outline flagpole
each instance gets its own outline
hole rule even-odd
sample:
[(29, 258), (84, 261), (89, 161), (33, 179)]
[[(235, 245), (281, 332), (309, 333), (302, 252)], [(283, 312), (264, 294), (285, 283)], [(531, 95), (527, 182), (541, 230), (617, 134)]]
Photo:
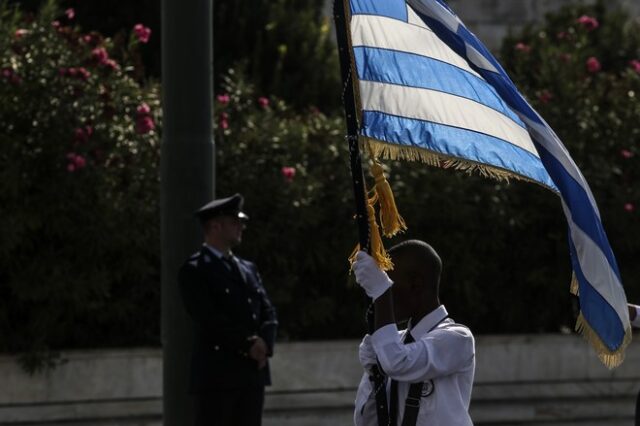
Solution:
[[(345, 115), (347, 127), (347, 139), (349, 147), (350, 165), (355, 202), (359, 241), (361, 250), (370, 252), (370, 231), (367, 210), (367, 202), (358, 136), (358, 127), (353, 80), (349, 40), (347, 36), (347, 25), (345, 9), (345, 0), (334, 0), (334, 18), (343, 86), (343, 92), (342, 96), (345, 109)], [(377, 366), (372, 366), (371, 373), (374, 383), (377, 417), (379, 426), (385, 426), (389, 424), (389, 417), (385, 382), (385, 378)], [(374, 330), (373, 302), (369, 299), (369, 307), (366, 314), (368, 330), (371, 335)]]
[(356, 209), (359, 240), (361, 250), (369, 251), (370, 238), (366, 202), (365, 186), (358, 140), (358, 127), (351, 66), (351, 60), (349, 50), (349, 44), (346, 32), (346, 20), (343, 0), (334, 0), (334, 17), (343, 85), (343, 99), (347, 128), (347, 139), (349, 147), (350, 165)]

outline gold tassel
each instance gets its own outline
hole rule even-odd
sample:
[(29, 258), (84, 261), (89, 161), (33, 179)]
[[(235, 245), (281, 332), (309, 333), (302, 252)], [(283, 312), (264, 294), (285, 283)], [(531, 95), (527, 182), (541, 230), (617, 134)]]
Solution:
[(592, 346), (595, 350), (597, 355), (600, 360), (607, 368), (612, 369), (621, 365), (625, 357), (625, 350), (632, 340), (632, 333), (631, 328), (627, 329), (621, 346), (616, 351), (611, 351), (602, 341), (596, 332), (591, 327), (580, 312), (576, 323), (575, 330), (585, 338)]
[(570, 285), (570, 293), (576, 296), (579, 296), (579, 284), (574, 271), (572, 274), (572, 277)]
[(373, 161), (369, 171), (375, 180), (375, 191), (379, 205), (379, 215), (382, 228), (382, 232), (385, 237), (392, 237), (398, 233), (407, 229), (404, 219), (400, 215), (398, 211), (393, 192), (384, 174), (383, 167), (377, 161)]
[[(379, 227), (377, 223), (374, 205), (377, 197), (375, 195), (367, 201), (367, 211), (369, 223), (369, 228), (370, 236), (369, 240), (370, 248), (370, 254), (374, 259), (382, 271), (393, 270), (393, 264), (390, 257), (385, 249), (381, 239)], [(349, 261), (352, 266), (355, 261), (355, 257), (361, 246), (358, 244), (350, 256)]]

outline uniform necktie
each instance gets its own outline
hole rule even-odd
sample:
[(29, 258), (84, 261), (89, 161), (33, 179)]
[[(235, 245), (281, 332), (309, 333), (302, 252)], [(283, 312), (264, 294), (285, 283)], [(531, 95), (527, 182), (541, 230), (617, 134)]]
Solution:
[(242, 275), (236, 262), (231, 256), (228, 257), (222, 256), (221, 259), (229, 269), (234, 277), (238, 278), (238, 279), (242, 280)]
[[(390, 387), (390, 399), (389, 418), (391, 426), (397, 426), (398, 408), (398, 382), (395, 380), (391, 380)], [(405, 335), (403, 343), (406, 344), (413, 343), (415, 340), (408, 329)]]

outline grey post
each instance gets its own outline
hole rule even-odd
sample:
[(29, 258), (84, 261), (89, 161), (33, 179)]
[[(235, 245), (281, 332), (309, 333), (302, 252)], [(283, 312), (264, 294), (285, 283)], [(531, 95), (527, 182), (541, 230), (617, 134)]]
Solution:
[(213, 198), (215, 190), (212, 90), (213, 63), (212, 0), (197, 0), (186, 2), (179, 0), (162, 0), (162, 61), (163, 129), (161, 161), (162, 327), (162, 340), (164, 360), (163, 409), (165, 426), (187, 426), (193, 423), (192, 399), (188, 394), (189, 361), (193, 336), (192, 326), (182, 304), (177, 283), (177, 273), (181, 263), (202, 244), (202, 233), (191, 212)]

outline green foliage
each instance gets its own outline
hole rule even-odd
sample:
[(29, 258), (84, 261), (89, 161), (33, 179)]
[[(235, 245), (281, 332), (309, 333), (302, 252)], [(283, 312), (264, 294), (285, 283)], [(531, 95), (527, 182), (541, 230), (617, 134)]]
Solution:
[(216, 134), (217, 156), (217, 193), (221, 196), (239, 191), (245, 195), (245, 207), (251, 217), (243, 243), (237, 251), (258, 263), (270, 295), (278, 309), (281, 327), (279, 335), (286, 339), (332, 338), (357, 334), (362, 330), (363, 298), (359, 289), (347, 285), (348, 273), (347, 257), (357, 238), (353, 218), (353, 204), (343, 123), (341, 119), (326, 116), (314, 108), (298, 114), (283, 101), (275, 98), (257, 98), (254, 89), (233, 73), (224, 80), (225, 92), (217, 97), (216, 108), (218, 112)]
[(325, 112), (340, 107), (340, 80), (338, 59), (330, 16), (323, 10), (325, 3), (317, 0), (281, 0), (244, 2), (235, 0), (219, 0), (214, 3), (214, 60), (216, 71), (216, 82), (221, 83), (225, 72), (230, 68), (242, 69), (259, 93), (279, 96), (298, 109), (302, 109), (314, 104)]
[(640, 135), (640, 24), (620, 11), (612, 11), (601, 2), (593, 6), (579, 6), (564, 8), (556, 14), (548, 16), (546, 24), (540, 27), (530, 27), (518, 36), (512, 36), (506, 41), (502, 50), (504, 61), (514, 80), (562, 139), (591, 186), (599, 206), (605, 227), (619, 263), (629, 298), (633, 300), (640, 298), (640, 290), (636, 284), (640, 276), (640, 267), (635, 259), (640, 248), (639, 240), (628, 237), (639, 231), (638, 205), (640, 192), (635, 184), (640, 176), (638, 139)]
[(158, 174), (160, 105), (157, 85), (142, 86), (132, 77), (136, 72), (129, 59), (136, 49), (135, 37), (118, 45), (96, 33), (82, 33), (49, 1), (36, 17), (23, 16), (18, 10), (0, 4), (0, 70), (0, 236), (0, 350), (13, 352), (40, 351), (61, 347), (118, 345), (158, 342), (157, 309), (152, 309), (150, 318), (140, 306), (159, 304), (158, 268), (159, 248)]
[[(106, 39), (97, 33), (83, 34), (49, 4), (33, 19), (2, 5), (0, 12), (0, 205), (0, 351), (29, 352), (26, 363), (36, 367), (48, 349), (150, 344), (159, 343), (159, 283), (158, 130), (161, 118), (157, 85), (140, 85), (135, 38)], [(305, 8), (299, 19), (291, 19), (293, 0), (266, 3), (216, 2), (216, 31), (229, 31), (216, 48), (216, 67), (220, 70), (248, 55), (238, 71), (220, 79), (216, 104), (217, 194), (244, 193), (251, 220), (238, 253), (258, 263), (268, 290), (279, 311), (282, 339), (353, 338), (363, 333), (364, 296), (349, 280), (347, 258), (357, 239), (342, 113), (327, 115), (309, 105), (331, 106), (340, 95), (337, 59), (317, 5)], [(442, 299), (456, 319), (471, 326), (477, 333), (555, 331), (573, 326), (573, 312), (568, 290), (570, 271), (565, 221), (558, 198), (547, 190), (525, 183), (500, 183), (419, 164), (389, 163), (390, 181), (410, 230), (399, 238), (421, 238), (433, 244), (444, 260)], [(640, 75), (635, 65), (640, 56), (640, 30), (623, 15), (595, 7), (568, 8), (548, 17), (547, 22), (508, 39), (503, 50), (503, 61), (515, 81), (562, 138), (592, 186), (632, 300), (640, 298), (636, 285), (640, 272), (634, 258), (640, 243), (628, 236), (638, 231), (637, 142), (640, 132)], [(586, 20), (577, 21), (584, 14), (596, 18), (599, 26), (588, 31)]]

